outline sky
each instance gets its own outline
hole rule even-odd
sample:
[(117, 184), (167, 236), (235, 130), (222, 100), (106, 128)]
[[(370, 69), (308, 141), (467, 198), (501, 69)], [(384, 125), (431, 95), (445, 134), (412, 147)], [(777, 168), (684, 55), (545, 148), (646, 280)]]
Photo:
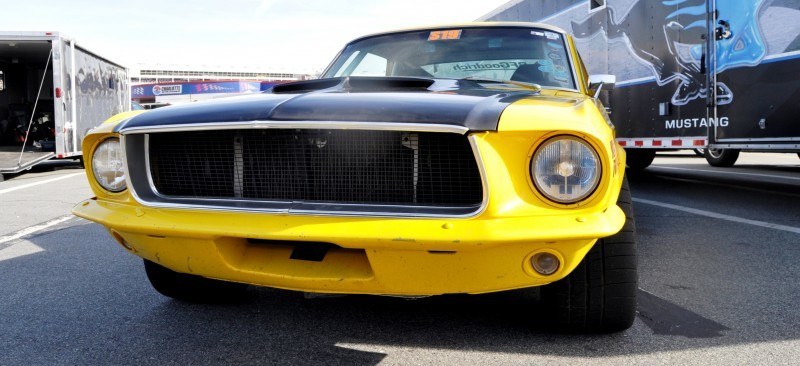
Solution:
[(361, 35), (415, 26), (472, 21), (506, 3), (509, 0), (307, 0), (301, 1), (279, 0), (160, 0), (121, 1), (111, 0), (0, 0), (4, 4), (0, 31), (59, 31), (73, 37), (77, 43), (111, 60), (133, 69), (176, 65), (182, 68), (217, 70), (252, 70), (312, 74), (323, 70), (346, 42)]

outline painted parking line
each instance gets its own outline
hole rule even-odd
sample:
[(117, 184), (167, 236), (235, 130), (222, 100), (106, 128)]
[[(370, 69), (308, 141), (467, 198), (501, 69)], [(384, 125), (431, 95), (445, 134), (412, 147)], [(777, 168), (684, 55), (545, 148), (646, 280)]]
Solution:
[[(25, 240), (20, 240), (74, 218), (75, 216), (68, 214), (40, 224), (23, 229), (11, 234), (0, 237), (0, 261), (8, 260), (37, 253), (43, 252), (44, 249), (29, 241)], [(13, 242), (19, 240), (19, 242)], [(10, 243), (5, 245), (5, 243)]]
[(70, 178), (80, 175), (85, 175), (84, 171), (79, 173), (74, 173), (65, 175), (50, 179), (30, 183), (6, 189), (0, 190), (0, 195), (36, 186), (46, 184), (53, 182)]
[(800, 177), (793, 177), (781, 175), (774, 175), (753, 173), (737, 172), (725, 170), (713, 170), (690, 168), (684, 168), (661, 166), (651, 166), (656, 169), (675, 170), (693, 172), (699, 172), (728, 175), (751, 176), (755, 177), (770, 178), (774, 178), (792, 180), (796, 180), (800, 181)]
[(685, 212), (708, 217), (744, 224), (762, 227), (777, 230), (800, 234), (800, 227), (796, 227), (771, 223), (763, 221), (754, 220), (703, 210), (682, 206), (661, 202), (638, 198), (633, 198), (634, 202), (661, 207)]
[(76, 217), (72, 214), (68, 214), (56, 218), (46, 222), (26, 228), (10, 234), (0, 237), (0, 245), (12, 241), (17, 240), (44, 230)]

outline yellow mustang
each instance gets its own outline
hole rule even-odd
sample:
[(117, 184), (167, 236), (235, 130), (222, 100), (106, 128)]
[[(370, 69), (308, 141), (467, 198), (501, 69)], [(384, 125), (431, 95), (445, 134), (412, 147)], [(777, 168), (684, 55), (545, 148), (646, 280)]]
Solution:
[(88, 179), (96, 196), (75, 206), (74, 214), (102, 224), (123, 248), (143, 258), (148, 279), (159, 293), (181, 300), (210, 301), (237, 295), (249, 284), (309, 292), (419, 296), (456, 293), (482, 293), (540, 286), (541, 299), (554, 312), (548, 316), (569, 329), (587, 331), (616, 331), (629, 328), (635, 316), (637, 271), (632, 206), (624, 177), (625, 153), (614, 141), (614, 130), (598, 97), (601, 87), (613, 85), (613, 76), (588, 77), (570, 36), (551, 26), (526, 23), (474, 23), (369, 35), (348, 43), (319, 79), (278, 85), (265, 93), (116, 116), (89, 134), (83, 142)]

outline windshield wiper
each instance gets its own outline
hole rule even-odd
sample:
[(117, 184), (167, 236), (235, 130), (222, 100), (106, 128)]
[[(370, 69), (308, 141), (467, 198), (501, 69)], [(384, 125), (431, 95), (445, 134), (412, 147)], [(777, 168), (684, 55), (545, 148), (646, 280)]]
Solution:
[(533, 90), (541, 90), (541, 85), (533, 83), (522, 82), (518, 81), (506, 80), (495, 79), (471, 76), (472, 77), (466, 77), (457, 80), (465, 80), (472, 81), (480, 83), (481, 82), (491, 83), (508, 84), (517, 86)]

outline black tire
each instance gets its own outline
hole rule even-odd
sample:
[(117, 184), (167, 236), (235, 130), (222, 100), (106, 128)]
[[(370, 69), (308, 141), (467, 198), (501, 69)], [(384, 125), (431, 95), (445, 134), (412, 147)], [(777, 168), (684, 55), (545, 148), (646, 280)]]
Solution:
[(699, 157), (704, 157), (705, 155), (705, 149), (701, 148), (697, 148), (692, 150), (696, 156), (697, 155)]
[(608, 333), (622, 331), (631, 327), (636, 316), (636, 297), (638, 280), (635, 230), (635, 224), (630, 191), (626, 179), (623, 184), (617, 204), (626, 214), (626, 223), (620, 232), (607, 238), (599, 239), (576, 269), (564, 279), (542, 287), (541, 294), (543, 302), (553, 316), (552, 320), (556, 329), (571, 332), (594, 333)]
[(656, 151), (652, 149), (626, 149), (627, 161), (627, 165), (629, 169), (636, 170), (641, 170), (646, 168), (651, 165), (656, 155)]
[(734, 165), (740, 154), (740, 150), (730, 149), (718, 149), (706, 148), (704, 154), (705, 158), (710, 165), (718, 167), (730, 167)]
[(246, 293), (247, 285), (210, 279), (194, 275), (185, 274), (173, 271), (156, 263), (144, 259), (144, 265), (147, 276), (151, 284), (156, 291), (163, 295), (180, 301), (206, 303), (217, 303), (234, 302), (242, 299)]

